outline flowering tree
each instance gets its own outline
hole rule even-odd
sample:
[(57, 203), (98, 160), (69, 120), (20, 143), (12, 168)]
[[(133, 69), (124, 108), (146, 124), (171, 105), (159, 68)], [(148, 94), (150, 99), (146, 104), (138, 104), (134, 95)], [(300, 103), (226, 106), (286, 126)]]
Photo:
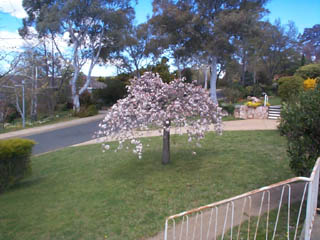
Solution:
[[(104, 120), (99, 125), (100, 129), (97, 135), (104, 141), (108, 139), (115, 139), (119, 141), (118, 149), (122, 149), (126, 140), (131, 140), (130, 143), (136, 146), (133, 151), (141, 159), (143, 147), (141, 141), (137, 138), (138, 136), (134, 130), (138, 129), (147, 130), (151, 124), (155, 125), (163, 129), (163, 146), (162, 163), (167, 164), (170, 160), (170, 129), (173, 125), (178, 128), (186, 127), (188, 135), (188, 140), (190, 143), (193, 139), (198, 140), (204, 137), (204, 133), (209, 130), (210, 123), (215, 124), (215, 130), (221, 134), (221, 109), (211, 100), (207, 91), (201, 87), (189, 83), (185, 83), (183, 79), (177, 79), (169, 83), (164, 83), (159, 76), (151, 73), (145, 73), (140, 79), (135, 78), (131, 80), (131, 84), (128, 88), (128, 96), (120, 100), (108, 111)], [(103, 147), (108, 150), (110, 146), (103, 143)]]

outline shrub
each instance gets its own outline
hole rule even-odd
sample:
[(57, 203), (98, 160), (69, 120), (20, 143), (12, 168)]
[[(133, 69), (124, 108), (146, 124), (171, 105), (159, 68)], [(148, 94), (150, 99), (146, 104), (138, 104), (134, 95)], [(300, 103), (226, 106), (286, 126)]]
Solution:
[(102, 89), (96, 89), (93, 93), (93, 97), (94, 101), (98, 102), (102, 102), (103, 105), (107, 105), (108, 106), (112, 105), (125, 96), (127, 92), (126, 89), (126, 84), (123, 82), (119, 80), (113, 79), (109, 79), (104, 81), (107, 85), (107, 87)]
[(315, 88), (317, 84), (317, 83), (316, 79), (307, 78), (309, 79), (305, 80), (303, 84), (304, 90), (312, 89), (316, 89)]
[(260, 97), (262, 94), (262, 89), (258, 84), (254, 84), (256, 85), (248, 86), (246, 88), (246, 94), (249, 96), (253, 96)]
[(90, 92), (86, 91), (82, 93), (79, 98), (80, 104), (81, 105), (89, 106), (90, 105), (94, 104), (93, 100), (92, 100)]
[(276, 84), (266, 85), (262, 84), (260, 85), (261, 87), (263, 92), (264, 92), (269, 96), (273, 95), (277, 93), (277, 86)]
[(292, 101), (284, 105), (281, 115), (281, 121), (279, 127), (279, 129), (282, 135), (286, 136), (288, 143), (288, 153), (291, 159), (289, 164), (296, 174), (307, 176), (309, 175), (314, 165), (316, 160), (320, 155), (320, 147), (319, 149), (320, 137), (320, 87), (318, 86), (314, 91), (304, 91), (299, 94), (295, 101)]
[(316, 64), (309, 64), (301, 67), (296, 71), (295, 75), (302, 77), (303, 79), (312, 78), (316, 78), (320, 76), (320, 63)]
[(15, 184), (22, 179), (29, 173), (31, 173), (31, 167), (30, 156), (32, 152), (32, 148), (35, 142), (30, 140), (24, 139), (10, 139), (8, 140), (0, 140), (0, 192), (2, 192)]
[(297, 76), (286, 76), (288, 77), (283, 77), (279, 78), (278, 83), (279, 87), (278, 88), (278, 94), (284, 102), (295, 96), (299, 94), (303, 89), (303, 80), (301, 77)]
[(246, 95), (246, 90), (243, 88), (238, 88), (234, 87), (232, 88), (227, 88), (223, 89), (223, 94), (228, 102), (233, 103), (237, 102), (240, 99), (245, 97)]
[(98, 110), (96, 106), (94, 105), (91, 105), (87, 106), (81, 106), (80, 111), (74, 114), (77, 116), (81, 118), (97, 115), (98, 114)]
[(233, 115), (234, 114), (234, 110), (235, 108), (233, 104), (221, 103), (221, 105), (222, 109), (226, 111), (226, 113), (227, 111), (229, 115)]
[[(263, 106), (264, 104), (264, 102), (255, 102), (249, 101), (245, 103), (246, 106), (255, 108), (261, 106)], [(265, 105), (269, 106), (271, 105), (268, 103)]]

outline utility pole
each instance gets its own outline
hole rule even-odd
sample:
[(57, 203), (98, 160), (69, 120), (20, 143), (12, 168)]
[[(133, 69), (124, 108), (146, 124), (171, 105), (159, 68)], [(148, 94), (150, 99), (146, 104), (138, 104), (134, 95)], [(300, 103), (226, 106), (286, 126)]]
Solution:
[(26, 117), (25, 110), (25, 81), (23, 80), (22, 79), (21, 84), (17, 84), (14, 86), (19, 87), (23, 88), (22, 89), (22, 127), (25, 128), (25, 121), (26, 123), (25, 118)]
[(25, 128), (25, 84), (24, 86), (25, 82), (26, 81), (22, 80), (22, 103), (23, 107), (22, 105), (23, 109), (23, 120), (22, 118), (23, 122), (23, 128)]

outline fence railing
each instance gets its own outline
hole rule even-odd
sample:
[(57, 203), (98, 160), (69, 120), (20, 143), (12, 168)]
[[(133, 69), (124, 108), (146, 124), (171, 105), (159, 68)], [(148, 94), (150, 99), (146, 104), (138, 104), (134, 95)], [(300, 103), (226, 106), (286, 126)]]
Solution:
[(171, 216), (166, 219), (164, 235), (164, 240), (193, 240), (242, 239), (272, 239), (299, 239), (301, 235), (305, 240), (310, 240), (314, 219), (316, 212), (318, 195), (320, 162), (319, 157), (309, 178), (303, 177), (296, 177), (230, 198)]

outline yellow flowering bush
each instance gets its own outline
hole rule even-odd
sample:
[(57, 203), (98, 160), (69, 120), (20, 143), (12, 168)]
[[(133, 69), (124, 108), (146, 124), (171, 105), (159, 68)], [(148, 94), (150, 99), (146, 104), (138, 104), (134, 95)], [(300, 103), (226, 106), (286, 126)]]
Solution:
[[(263, 102), (255, 102), (249, 101), (245, 103), (246, 106), (255, 108), (261, 106), (263, 106)], [(265, 105), (270, 106), (270, 104), (268, 103)]]
[(315, 89), (317, 82), (316, 84), (316, 79), (310, 78), (307, 79), (303, 82), (304, 90), (313, 89)]

